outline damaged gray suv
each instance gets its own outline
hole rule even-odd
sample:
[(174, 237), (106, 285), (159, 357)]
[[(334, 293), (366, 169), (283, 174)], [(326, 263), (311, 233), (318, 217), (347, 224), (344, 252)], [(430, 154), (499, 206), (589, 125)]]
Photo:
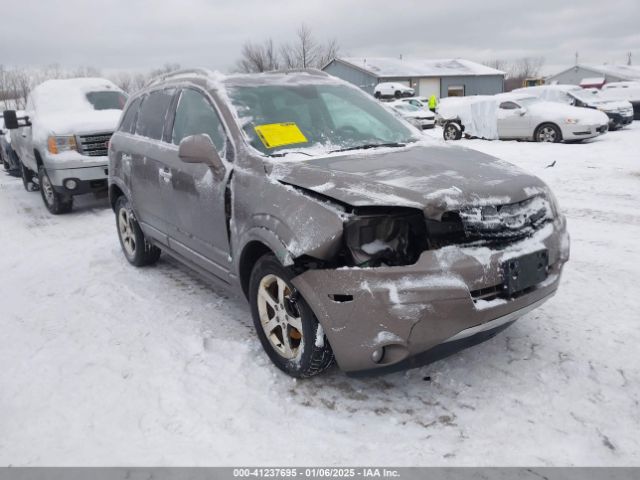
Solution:
[(562, 268), (570, 253), (565, 223), (551, 192), (541, 180), (507, 163), (480, 153), (425, 140), (419, 132), (355, 87), (318, 71), (295, 71), (250, 75), (224, 76), (204, 70), (190, 70), (159, 77), (130, 98), (109, 147), (109, 191), (125, 259), (137, 266), (150, 265), (164, 252), (204, 275), (242, 291), (249, 301), (257, 333), (266, 352), (276, 366), (294, 377), (308, 377), (324, 371), (335, 360), (341, 369), (351, 374), (391, 371), (421, 365), (488, 338), (550, 298), (558, 288)]

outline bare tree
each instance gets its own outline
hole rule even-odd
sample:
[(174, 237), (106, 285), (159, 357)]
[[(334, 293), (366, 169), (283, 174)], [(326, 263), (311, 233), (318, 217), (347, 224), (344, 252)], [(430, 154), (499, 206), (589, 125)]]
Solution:
[(265, 41), (264, 45), (256, 44), (251, 42), (247, 42), (242, 46), (241, 58), (236, 65), (236, 70), (245, 73), (271, 71), (279, 69), (279, 59), (272, 39), (270, 38)]
[(483, 62), (483, 66), (484, 65), (491, 68), (502, 71), (507, 72), (510, 67), (508, 62), (502, 59), (494, 59)]
[(337, 39), (331, 39), (325, 45), (317, 42), (310, 28), (303, 23), (297, 31), (294, 41), (281, 44), (277, 50), (271, 37), (262, 43), (247, 42), (242, 46), (241, 57), (236, 64), (236, 70), (244, 73), (275, 70), (282, 68), (288, 69), (307, 68), (321, 68), (337, 56), (339, 49)]
[(325, 45), (320, 47), (320, 52), (318, 56), (317, 67), (321, 69), (334, 59), (336, 58), (339, 52), (339, 46), (337, 41), (335, 38), (328, 41)]

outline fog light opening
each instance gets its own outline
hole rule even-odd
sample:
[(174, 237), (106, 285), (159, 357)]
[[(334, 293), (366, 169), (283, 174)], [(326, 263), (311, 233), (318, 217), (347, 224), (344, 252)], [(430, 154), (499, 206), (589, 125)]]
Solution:
[(337, 303), (342, 303), (349, 302), (353, 301), (353, 295), (343, 294), (328, 294), (329, 298), (333, 301)]
[(78, 183), (76, 180), (72, 179), (66, 179), (63, 183), (66, 189), (70, 190), (74, 190), (78, 187)]

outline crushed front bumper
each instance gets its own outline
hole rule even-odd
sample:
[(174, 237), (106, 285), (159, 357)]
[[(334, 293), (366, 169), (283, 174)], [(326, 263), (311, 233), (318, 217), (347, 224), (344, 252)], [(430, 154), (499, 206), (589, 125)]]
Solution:
[[(415, 366), (422, 363), (425, 356), (451, 346), (465, 345), (504, 327), (551, 297), (557, 289), (563, 265), (569, 258), (569, 239), (562, 219), (536, 233), (533, 237), (500, 250), (491, 250), (487, 247), (467, 248), (455, 246), (424, 252), (416, 264), (402, 267), (352, 268), (309, 270), (291, 280), (317, 316), (331, 345), (340, 368), (348, 373), (379, 372)], [(503, 283), (502, 266), (505, 261), (518, 257), (530, 250), (547, 249), (549, 261), (548, 276), (546, 280), (514, 298), (487, 301), (480, 298), (481, 293)], [(432, 361), (443, 355), (432, 355)]]

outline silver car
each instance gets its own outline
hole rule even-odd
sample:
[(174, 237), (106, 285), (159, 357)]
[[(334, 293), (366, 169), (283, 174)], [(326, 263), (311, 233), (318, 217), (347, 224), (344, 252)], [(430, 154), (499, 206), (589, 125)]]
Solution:
[(443, 134), (445, 140), (458, 140), (464, 135), (488, 139), (508, 139), (531, 140), (539, 142), (577, 142), (604, 134), (608, 129), (608, 117), (600, 111), (575, 107), (546, 101), (526, 94), (509, 93), (492, 96), (480, 97), (468, 97), (457, 99), (444, 99), (439, 106), (439, 112), (444, 129)]

